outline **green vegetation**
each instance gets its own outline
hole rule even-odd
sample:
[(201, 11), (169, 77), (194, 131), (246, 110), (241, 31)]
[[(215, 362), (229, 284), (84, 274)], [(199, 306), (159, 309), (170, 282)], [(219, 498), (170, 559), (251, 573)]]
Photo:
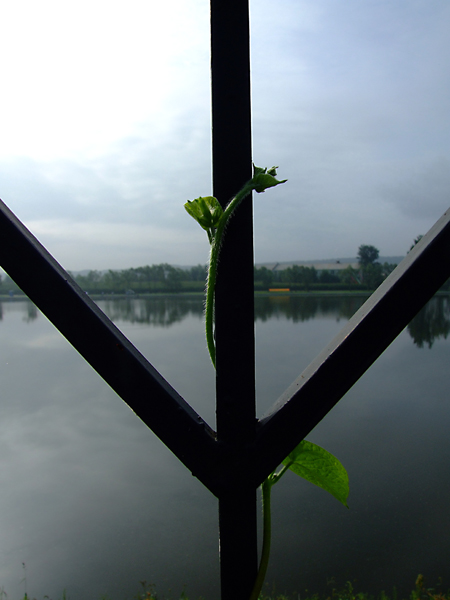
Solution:
[(271, 271), (265, 267), (255, 268), (254, 278), (255, 282), (255, 290), (276, 286), (288, 287), (292, 291), (330, 291), (357, 290), (364, 291), (376, 289), (395, 268), (395, 264), (375, 262), (379, 255), (379, 250), (372, 246), (361, 245), (358, 252), (359, 267), (355, 268), (350, 265), (343, 269), (337, 269), (333, 271), (325, 269), (319, 272), (313, 267), (294, 265), (283, 270)]
[[(204, 293), (208, 272), (207, 265), (199, 265), (188, 268), (176, 267), (166, 263), (161, 263), (120, 270), (110, 270), (106, 271), (90, 270), (83, 274), (71, 274), (80, 287), (88, 293), (93, 295), (112, 294), (124, 295), (166, 293)], [(365, 291), (375, 289), (392, 270), (396, 265), (376, 264), (368, 266), (362, 279), (360, 272), (350, 267), (341, 270), (339, 276), (327, 270), (318, 272), (314, 267), (294, 265), (283, 270), (272, 271), (266, 267), (254, 268), (254, 283), (255, 291), (268, 291), (270, 287), (281, 287), (288, 288), (292, 291), (329, 291)], [(0, 278), (0, 295), (20, 294), (21, 290), (8, 275)]]
[[(425, 587), (425, 580), (423, 575), (419, 575), (416, 580), (414, 589), (406, 596), (398, 596), (395, 587), (390, 595), (383, 590), (376, 595), (358, 591), (351, 581), (347, 581), (344, 587), (340, 589), (332, 587), (329, 592), (322, 594), (310, 593), (306, 589), (304, 593), (293, 596), (272, 592), (271, 594), (261, 593), (258, 600), (450, 600), (450, 590), (442, 591), (442, 581), (439, 581), (436, 586), (430, 587)], [(141, 584), (141, 590), (136, 594), (130, 597), (125, 598), (124, 600), (175, 600), (171, 597), (168, 597), (157, 594), (156, 589), (154, 585), (149, 585), (144, 580)], [(0, 588), (0, 600), (12, 600), (2, 588)], [(58, 600), (78, 600), (70, 596), (65, 591)], [(190, 600), (184, 591), (178, 596), (178, 600)], [(26, 593), (20, 600), (38, 600), (34, 597), (28, 596)], [(111, 600), (107, 594), (101, 596), (98, 600)], [(52, 600), (47, 594), (42, 600)], [(329, 583), (330, 587), (334, 584), (332, 579)]]
[[(287, 288), (292, 292), (370, 292), (376, 289), (395, 268), (395, 264), (377, 262), (380, 250), (370, 245), (361, 245), (358, 250), (358, 269), (350, 265), (345, 268), (317, 270), (314, 266), (295, 265), (282, 269), (273, 270), (264, 266), (254, 269), (254, 292), (267, 292), (270, 288)], [(208, 276), (208, 266), (201, 264), (187, 268), (176, 267), (166, 263), (162, 263), (119, 270), (98, 271), (93, 270), (71, 275), (82, 289), (91, 295), (115, 294), (119, 295), (185, 293), (203, 294)], [(187, 203), (192, 216), (197, 215), (205, 225), (209, 241), (213, 240), (214, 218), (218, 224), (223, 213), (222, 209), (218, 210), (214, 197), (203, 197)], [(22, 293), (18, 286), (8, 275), (0, 276), (0, 295), (13, 295)], [(206, 208), (212, 211), (211, 222), (205, 221)], [(443, 286), (442, 291), (450, 291), (450, 280)], [(409, 251), (424, 237), (420, 235), (415, 240)], [(202, 206), (194, 206), (198, 201), (203, 201)]]
[(252, 178), (248, 181), (244, 185), (228, 203), (223, 211), (218, 199), (211, 197), (200, 197), (192, 201), (187, 201), (184, 206), (189, 215), (206, 231), (211, 248), (206, 291), (205, 312), (206, 340), (211, 360), (215, 368), (215, 344), (213, 331), (214, 325), (214, 310), (215, 298), (214, 294), (218, 268), (218, 261), (226, 227), (231, 217), (243, 200), (253, 192), (262, 193), (268, 188), (283, 184), (286, 180), (280, 181), (276, 179), (276, 167), (265, 169), (254, 166), (254, 173)]
[(327, 491), (348, 508), (347, 499), (349, 492), (348, 474), (340, 462), (331, 454), (322, 448), (303, 439), (294, 450), (283, 461), (283, 467), (278, 473), (273, 472), (262, 482), (263, 526), (263, 542), (259, 569), (250, 600), (259, 600), (269, 561), (271, 541), (271, 489), (289, 469), (308, 481)]
[[(199, 265), (186, 269), (175, 267), (164, 263), (120, 270), (110, 270), (102, 272), (95, 270), (88, 271), (84, 274), (74, 274), (70, 273), (81, 288), (88, 293), (93, 295), (110, 294), (129, 295), (140, 294), (189, 292), (204, 293), (207, 271), (206, 265)], [(4, 280), (0, 282), (0, 293), (6, 295), (10, 292), (20, 293), (20, 289), (7, 275)]]
[[(322, 448), (303, 439), (297, 446), (283, 461), (283, 466), (279, 472), (272, 472), (262, 483), (263, 527), (263, 541), (259, 569), (249, 600), (258, 600), (264, 583), (269, 561), (271, 542), (271, 489), (280, 479), (289, 470), (327, 491), (346, 506), (349, 489), (347, 472), (340, 462), (332, 455)], [(285, 182), (276, 179), (276, 167), (265, 169), (254, 166), (253, 178), (247, 182), (223, 210), (217, 199), (213, 197), (200, 197), (193, 201), (188, 201), (184, 206), (187, 211), (207, 233), (211, 249), (206, 292), (205, 311), (206, 340), (212, 364), (216, 368), (216, 355), (214, 329), (214, 314), (215, 290), (220, 252), (226, 227), (229, 220), (241, 202), (254, 190), (259, 193), (264, 192), (267, 188), (276, 186)]]

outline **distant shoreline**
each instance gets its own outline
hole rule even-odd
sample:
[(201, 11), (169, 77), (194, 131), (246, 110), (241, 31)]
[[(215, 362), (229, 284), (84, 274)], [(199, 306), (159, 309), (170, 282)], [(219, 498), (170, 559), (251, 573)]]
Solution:
[[(303, 290), (285, 291), (280, 292), (274, 291), (273, 292), (257, 290), (253, 293), (255, 297), (284, 297), (288, 296), (321, 297), (343, 297), (347, 296), (356, 297), (370, 297), (375, 290), (327, 290), (307, 291)], [(197, 292), (154, 292), (156, 293), (128, 294), (109, 293), (101, 294), (87, 294), (93, 301), (104, 300), (142, 299), (158, 297), (189, 297), (203, 299), (205, 293)], [(0, 294), (0, 302), (30, 300), (26, 294), (15, 292), (12, 296), (5, 294)], [(434, 294), (436, 296), (450, 296), (450, 291), (439, 291)]]

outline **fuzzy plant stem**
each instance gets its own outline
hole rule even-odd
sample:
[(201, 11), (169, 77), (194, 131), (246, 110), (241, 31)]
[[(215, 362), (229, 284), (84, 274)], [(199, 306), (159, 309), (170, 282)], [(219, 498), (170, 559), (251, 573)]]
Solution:
[(220, 251), (226, 226), (230, 218), (243, 199), (251, 193), (254, 188), (253, 181), (249, 180), (228, 204), (225, 209), (216, 229), (211, 246), (210, 260), (208, 272), (206, 295), (205, 313), (206, 340), (210, 357), (214, 367), (216, 367), (216, 352), (213, 328), (214, 322), (214, 296), (217, 277), (218, 261)]
[(250, 600), (258, 600), (265, 578), (269, 561), (271, 541), (271, 490), (273, 483), (269, 476), (262, 484), (263, 525), (263, 542), (260, 563), (258, 572), (250, 598)]
[(260, 563), (255, 583), (249, 600), (258, 600), (266, 575), (269, 562), (271, 543), (271, 490), (274, 484), (278, 482), (282, 475), (288, 470), (290, 465), (286, 465), (277, 473), (273, 473), (267, 477), (261, 485), (262, 491), (263, 525), (263, 540)]

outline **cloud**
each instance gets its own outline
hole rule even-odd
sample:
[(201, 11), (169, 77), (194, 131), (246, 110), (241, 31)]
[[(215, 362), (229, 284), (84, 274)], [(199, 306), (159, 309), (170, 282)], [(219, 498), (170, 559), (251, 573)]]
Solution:
[(450, 157), (441, 157), (433, 160), (422, 161), (418, 164), (410, 163), (406, 165), (390, 166), (389, 174), (392, 181), (383, 188), (384, 195), (402, 214), (415, 219), (428, 218), (436, 219), (450, 207)]
[[(361, 242), (377, 245), (383, 254), (398, 255), (404, 253), (418, 233), (425, 232), (447, 207), (448, 165), (450, 158), (450, 51), (447, 28), (450, 7), (441, 1), (362, 4), (353, 0), (341, 6), (333, 1), (287, 0), (276, 13), (268, 0), (252, 5), (252, 88), (254, 161), (263, 167), (280, 164), (280, 175), (289, 180), (286, 185), (255, 197), (255, 244), (257, 261), (353, 256)], [(182, 205), (188, 199), (211, 193), (211, 169), (208, 2), (199, 0), (188, 9), (183, 5), (170, 28), (164, 14), (150, 25), (161, 41), (130, 40), (130, 54), (126, 43), (132, 16), (145, 15), (146, 5), (135, 1), (124, 23), (124, 40), (114, 47), (114, 31), (122, 16), (113, 10), (101, 46), (87, 25), (89, 53), (81, 51), (80, 63), (70, 48), (60, 47), (69, 71), (61, 75), (64, 86), (72, 75), (85, 96), (78, 102), (70, 102), (70, 87), (54, 91), (62, 112), (52, 100), (41, 117), (31, 108), (31, 118), (13, 87), (9, 98), (16, 98), (20, 111), (12, 112), (14, 100), (8, 101), (20, 135), (6, 139), (0, 154), (0, 194), (5, 202), (53, 248), (58, 258), (72, 269), (122, 267), (155, 262), (194, 264), (206, 261), (208, 246), (199, 228), (185, 215)], [(94, 21), (100, 18), (103, 2), (94, 2)], [(47, 87), (53, 71), (42, 71)], [(7, 134), (7, 124), (0, 115), (0, 125)], [(85, 67), (87, 80), (75, 69)], [(35, 52), (45, 55), (48, 44)], [(38, 141), (46, 142), (40, 155)], [(25, 68), (23, 52), (18, 61)]]
[(80, 265), (85, 265), (89, 268), (101, 269), (134, 267), (165, 262), (172, 264), (186, 264), (185, 256), (199, 256), (199, 262), (206, 263), (208, 258), (208, 245), (201, 231), (196, 229), (193, 223), (193, 231), (182, 229), (177, 231), (172, 227), (166, 227), (158, 223), (120, 223), (82, 222), (71, 220), (52, 219), (27, 222), (29, 229), (66, 269), (78, 270)]
[[(186, 121), (194, 125), (190, 127), (175, 120), (172, 125), (178, 134), (154, 138), (149, 130), (141, 135), (122, 139), (112, 145), (108, 153), (94, 159), (64, 160), (44, 162), (29, 158), (14, 158), (3, 162), (0, 180), (3, 200), (65, 268), (76, 270), (84, 268), (121, 268), (163, 262), (185, 265), (187, 255), (193, 264), (207, 261), (208, 246), (202, 232), (189, 217), (182, 206), (186, 200), (211, 193), (211, 182), (209, 116), (201, 113)], [(179, 115), (181, 120), (187, 115)]]

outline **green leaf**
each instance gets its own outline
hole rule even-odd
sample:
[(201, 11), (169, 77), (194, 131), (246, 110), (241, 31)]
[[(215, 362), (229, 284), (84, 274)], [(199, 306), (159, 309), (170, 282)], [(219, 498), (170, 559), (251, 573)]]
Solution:
[(215, 197), (210, 196), (206, 197), (200, 197), (192, 201), (187, 201), (184, 205), (187, 212), (199, 223), (201, 227), (207, 231), (216, 228), (222, 216), (223, 212), (221, 205)]
[(346, 470), (337, 458), (319, 446), (305, 440), (303, 440), (288, 456), (283, 462), (283, 464), (300, 476), (327, 491), (348, 508), (347, 499), (349, 492), (349, 486), (348, 475)]
[[(259, 175), (259, 174), (264, 173), (268, 170), (264, 168), (256, 167), (254, 164), (253, 166), (253, 178), (254, 178)], [(276, 175), (276, 171), (275, 173), (271, 173), (271, 174)]]
[(264, 192), (267, 188), (275, 186), (286, 182), (288, 180), (277, 180), (275, 176), (276, 176), (277, 172), (276, 171), (277, 167), (273, 167), (269, 169), (261, 168), (254, 166), (254, 174), (252, 180), (252, 185), (254, 190), (259, 193)]

